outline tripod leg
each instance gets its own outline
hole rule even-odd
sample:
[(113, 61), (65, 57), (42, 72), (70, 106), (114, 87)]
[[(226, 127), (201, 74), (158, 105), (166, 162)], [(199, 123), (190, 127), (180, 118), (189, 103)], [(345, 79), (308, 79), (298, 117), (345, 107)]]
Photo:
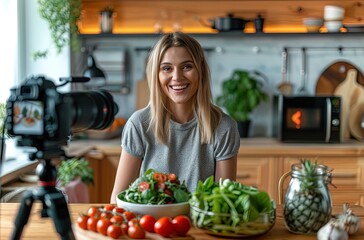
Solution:
[(27, 224), (31, 210), (34, 200), (33, 194), (32, 191), (25, 191), (23, 195), (22, 201), (21, 201), (18, 213), (14, 222), (14, 229), (11, 238), (13, 240), (19, 240), (21, 236), (24, 226)]
[(48, 207), (48, 215), (53, 219), (55, 227), (57, 231), (60, 235), (62, 240), (73, 240), (76, 238), (75, 237), (72, 230), (72, 225), (66, 201), (64, 196), (62, 193), (58, 192), (59, 193), (47, 193), (44, 198), (45, 202), (45, 203)]

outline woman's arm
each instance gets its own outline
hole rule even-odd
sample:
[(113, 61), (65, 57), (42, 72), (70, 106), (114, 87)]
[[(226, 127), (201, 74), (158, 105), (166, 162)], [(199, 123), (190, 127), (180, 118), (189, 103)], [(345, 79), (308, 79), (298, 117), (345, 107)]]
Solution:
[(233, 181), (237, 180), (236, 179), (237, 173), (237, 156), (235, 156), (233, 157), (225, 160), (217, 161), (216, 164), (215, 176), (215, 181), (219, 181), (220, 178), (225, 179), (229, 179)]
[(141, 165), (141, 159), (137, 158), (130, 154), (125, 151), (122, 151), (121, 154), (118, 166), (113, 189), (111, 196), (110, 203), (115, 204), (116, 202), (116, 198), (117, 194), (124, 190), (128, 188), (131, 183), (136, 180), (139, 176), (140, 169)]

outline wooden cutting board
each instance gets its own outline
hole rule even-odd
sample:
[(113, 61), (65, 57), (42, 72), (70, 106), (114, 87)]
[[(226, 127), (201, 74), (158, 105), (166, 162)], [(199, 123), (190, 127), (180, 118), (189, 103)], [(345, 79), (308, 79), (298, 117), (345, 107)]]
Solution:
[[(113, 239), (109, 237), (98, 233), (87, 230), (82, 229), (75, 224), (74, 223), (73, 228), (73, 229), (75, 236), (77, 240), (111, 240)], [(166, 238), (158, 234), (154, 233), (150, 233), (146, 232), (146, 238), (144, 239), (157, 240), (192, 240), (195, 238), (191, 236), (190, 235), (182, 236), (173, 236), (169, 238)], [(123, 235), (118, 239), (132, 239), (127, 236)]]
[(359, 99), (362, 99), (362, 90), (363, 86), (359, 85), (356, 80), (357, 80), (357, 75), (358, 73), (356, 69), (349, 69), (346, 77), (344, 81), (342, 82), (335, 88), (334, 95), (342, 97), (341, 102), (341, 126), (342, 140), (346, 140), (350, 139), (351, 135), (349, 126), (350, 114), (353, 107), (358, 103)]
[(336, 87), (346, 79), (347, 73), (350, 69), (356, 69), (358, 73), (357, 76), (357, 82), (362, 85), (364, 86), (364, 76), (360, 69), (355, 66), (354, 64), (344, 61), (337, 61), (327, 67), (320, 75), (317, 81), (316, 86), (316, 95), (332, 95), (334, 92)]

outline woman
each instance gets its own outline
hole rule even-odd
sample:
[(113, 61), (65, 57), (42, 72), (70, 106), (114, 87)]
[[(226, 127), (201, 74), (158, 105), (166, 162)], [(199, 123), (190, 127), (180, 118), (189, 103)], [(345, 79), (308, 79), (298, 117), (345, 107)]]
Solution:
[(213, 174), (217, 181), (221, 178), (235, 180), (237, 155), (240, 144), (240, 139), (235, 121), (225, 114), (216, 106), (212, 102), (211, 84), (209, 68), (205, 58), (203, 49), (195, 39), (183, 33), (175, 32), (163, 36), (157, 43), (151, 53), (147, 62), (146, 73), (150, 90), (150, 99), (149, 104), (146, 108), (136, 111), (127, 122), (124, 128), (122, 136), (122, 150), (110, 203), (115, 203), (117, 194), (125, 189), (149, 168), (153, 168), (157, 171), (167, 173), (175, 173), (179, 179), (186, 182), (188, 190), (192, 192), (196, 189), (199, 180), (204, 180)]

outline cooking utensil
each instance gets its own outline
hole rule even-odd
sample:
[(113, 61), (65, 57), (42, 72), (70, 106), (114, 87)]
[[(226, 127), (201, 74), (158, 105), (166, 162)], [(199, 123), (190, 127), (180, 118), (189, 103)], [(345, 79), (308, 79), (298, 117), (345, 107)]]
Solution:
[[(349, 117), (349, 128), (351, 135), (360, 141), (364, 141), (364, 99), (363, 100), (359, 103), (358, 103), (351, 109)], [(364, 94), (364, 91), (363, 89), (363, 93)], [(363, 99), (364, 97), (364, 95), (363, 95)]]
[(236, 31), (238, 30), (243, 32), (245, 28), (245, 24), (251, 20), (246, 20), (242, 18), (240, 18), (234, 17), (233, 13), (229, 13), (226, 17), (218, 17), (211, 20), (210, 19), (211, 24), (207, 24), (200, 19), (200, 22), (204, 25), (210, 27), (219, 31), (220, 32)]
[(301, 48), (302, 56), (302, 63), (300, 72), (301, 80), (301, 86), (298, 90), (298, 94), (304, 95), (308, 94), (308, 92), (306, 88), (306, 82), (307, 78), (306, 73), (306, 48)]
[(279, 83), (277, 87), (280, 92), (284, 95), (288, 95), (292, 94), (293, 89), (293, 85), (287, 78), (288, 59), (288, 53), (287, 48), (284, 48), (282, 52), (282, 66), (281, 71), (282, 75), (282, 79), (281, 83)]
[(340, 83), (344, 81), (347, 75), (348, 70), (352, 69), (356, 69), (358, 74), (357, 75), (357, 79), (358, 83), (364, 86), (364, 76), (362, 72), (353, 64), (346, 61), (338, 61), (329, 65), (319, 76), (316, 85), (316, 90), (315, 88), (316, 95), (331, 95), (333, 94), (335, 89)]

